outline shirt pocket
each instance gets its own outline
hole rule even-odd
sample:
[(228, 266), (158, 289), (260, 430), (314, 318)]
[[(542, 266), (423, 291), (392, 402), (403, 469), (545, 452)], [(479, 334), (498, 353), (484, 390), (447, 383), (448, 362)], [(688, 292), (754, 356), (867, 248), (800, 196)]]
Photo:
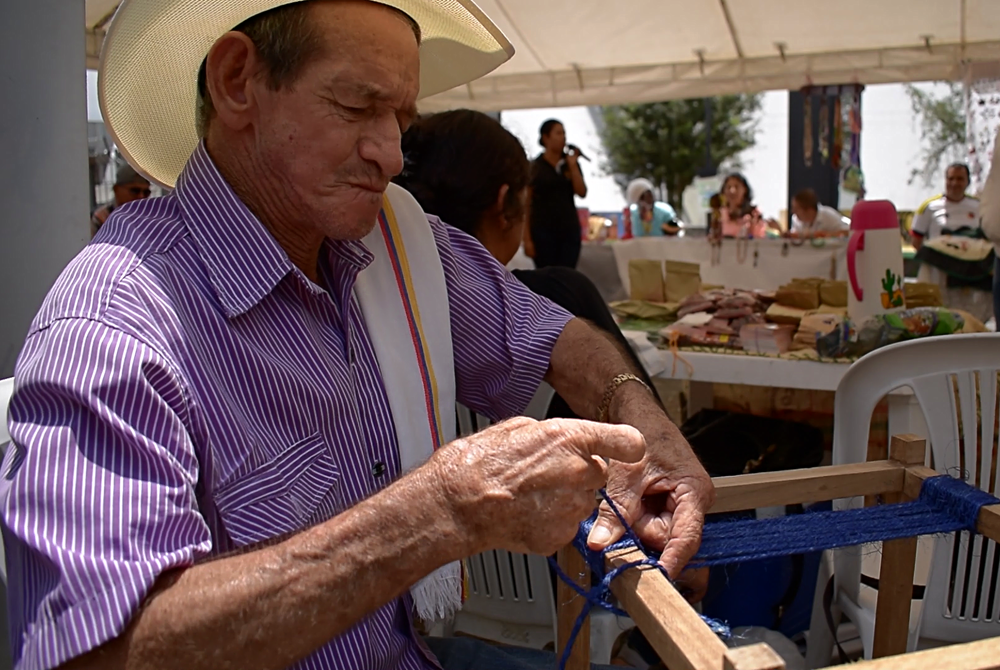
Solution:
[(294, 443), (254, 470), (224, 485), (216, 492), (215, 501), (224, 526), (236, 546), (246, 546), (298, 531), (309, 526), (317, 510), (327, 499), (340, 480), (340, 472), (330, 453), (324, 438), (318, 433)]

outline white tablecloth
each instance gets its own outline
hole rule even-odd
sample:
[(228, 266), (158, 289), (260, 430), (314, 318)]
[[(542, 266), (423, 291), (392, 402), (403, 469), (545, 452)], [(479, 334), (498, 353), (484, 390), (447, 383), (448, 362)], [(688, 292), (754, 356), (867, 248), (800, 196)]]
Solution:
[[(717, 265), (712, 265), (711, 248), (707, 238), (641, 238), (612, 243), (619, 275), (627, 293), (629, 289), (629, 261), (636, 259), (668, 260), (700, 263), (702, 282), (734, 288), (773, 290), (795, 278), (816, 277), (846, 279), (846, 240), (822, 239), (822, 246), (814, 246), (808, 242), (799, 247), (788, 244), (787, 255), (781, 254), (787, 242), (779, 239), (750, 240), (745, 260), (741, 263), (737, 258), (737, 241), (723, 240), (721, 259)], [(755, 250), (757, 254), (756, 264), (754, 257)]]

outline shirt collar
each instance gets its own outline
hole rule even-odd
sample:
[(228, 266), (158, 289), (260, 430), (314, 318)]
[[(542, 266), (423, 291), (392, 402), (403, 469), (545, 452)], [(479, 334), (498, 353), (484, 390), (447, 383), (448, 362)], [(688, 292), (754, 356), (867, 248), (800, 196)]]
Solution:
[(224, 179), (201, 142), (193, 153), (179, 178), (175, 193), (184, 212), (186, 221), (208, 273), (209, 279), (229, 319), (243, 314), (272, 292), (279, 282), (290, 273), (297, 275), (315, 291), (321, 291), (296, 268), (285, 252), (261, 222), (243, 203)]

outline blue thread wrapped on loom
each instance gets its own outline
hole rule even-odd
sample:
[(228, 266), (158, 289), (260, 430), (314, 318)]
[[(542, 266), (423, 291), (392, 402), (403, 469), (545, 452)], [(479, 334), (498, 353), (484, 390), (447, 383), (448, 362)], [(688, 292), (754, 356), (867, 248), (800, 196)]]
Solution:
[[(917, 501), (855, 509), (811, 513), (759, 520), (755, 519), (717, 522), (705, 525), (701, 547), (689, 567), (723, 565), (909, 537), (966, 530), (975, 531), (981, 507), (1000, 503), (999, 499), (958, 479), (944, 475), (925, 479)], [(586, 543), (597, 512), (581, 524), (573, 544), (585, 559), (593, 573), (600, 577), (600, 583), (588, 591), (581, 588), (563, 572), (550, 556), (549, 561), (559, 577), (585, 599), (583, 610), (575, 623), (560, 660), (559, 669), (564, 669), (574, 642), (591, 608), (597, 606), (621, 615), (627, 615), (610, 604), (610, 583), (627, 570), (645, 565), (663, 570), (642, 544), (605, 491), (600, 492), (626, 530), (621, 540), (602, 551), (591, 551)], [(638, 548), (646, 555), (645, 559), (621, 566), (605, 574), (605, 554), (611, 550)], [(703, 621), (724, 640), (731, 635), (728, 626), (703, 616)]]
[(701, 546), (692, 563), (692, 567), (705, 567), (778, 557), (924, 535), (975, 529), (979, 511), (982, 506), (1000, 503), (997, 498), (953, 477), (942, 475), (924, 480), (919, 499), (910, 502), (864, 508), (810, 513), (759, 520), (754, 519), (716, 522), (705, 525)]
[[(584, 558), (593, 574), (599, 578), (599, 583), (589, 590), (583, 589), (563, 571), (551, 556), (548, 561), (560, 579), (572, 588), (585, 602), (566, 643), (559, 662), (559, 670), (564, 670), (577, 636), (592, 607), (600, 607), (620, 616), (628, 616), (627, 613), (611, 605), (610, 585), (613, 580), (628, 570), (642, 566), (654, 567), (662, 572), (666, 578), (666, 572), (659, 564), (657, 558), (650, 555), (603, 488), (600, 493), (617, 517), (625, 530), (623, 537), (617, 542), (600, 551), (591, 550), (586, 542), (597, 515), (597, 511), (588, 519), (582, 522), (572, 543)], [(628, 563), (606, 572), (606, 554), (615, 550), (639, 548), (645, 555), (644, 559)], [(724, 640), (732, 636), (729, 627), (720, 622), (703, 616), (702, 618), (712, 631)]]

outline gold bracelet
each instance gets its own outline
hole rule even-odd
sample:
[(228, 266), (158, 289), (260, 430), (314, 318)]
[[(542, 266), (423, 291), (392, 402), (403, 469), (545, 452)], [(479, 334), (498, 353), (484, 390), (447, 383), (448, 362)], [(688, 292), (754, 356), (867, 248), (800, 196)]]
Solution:
[(613, 379), (608, 386), (605, 392), (598, 410), (598, 421), (603, 422), (607, 422), (609, 418), (608, 415), (610, 408), (611, 402), (617, 390), (625, 383), (630, 381), (639, 382), (648, 392), (649, 388), (643, 380), (632, 374), (620, 374)]

